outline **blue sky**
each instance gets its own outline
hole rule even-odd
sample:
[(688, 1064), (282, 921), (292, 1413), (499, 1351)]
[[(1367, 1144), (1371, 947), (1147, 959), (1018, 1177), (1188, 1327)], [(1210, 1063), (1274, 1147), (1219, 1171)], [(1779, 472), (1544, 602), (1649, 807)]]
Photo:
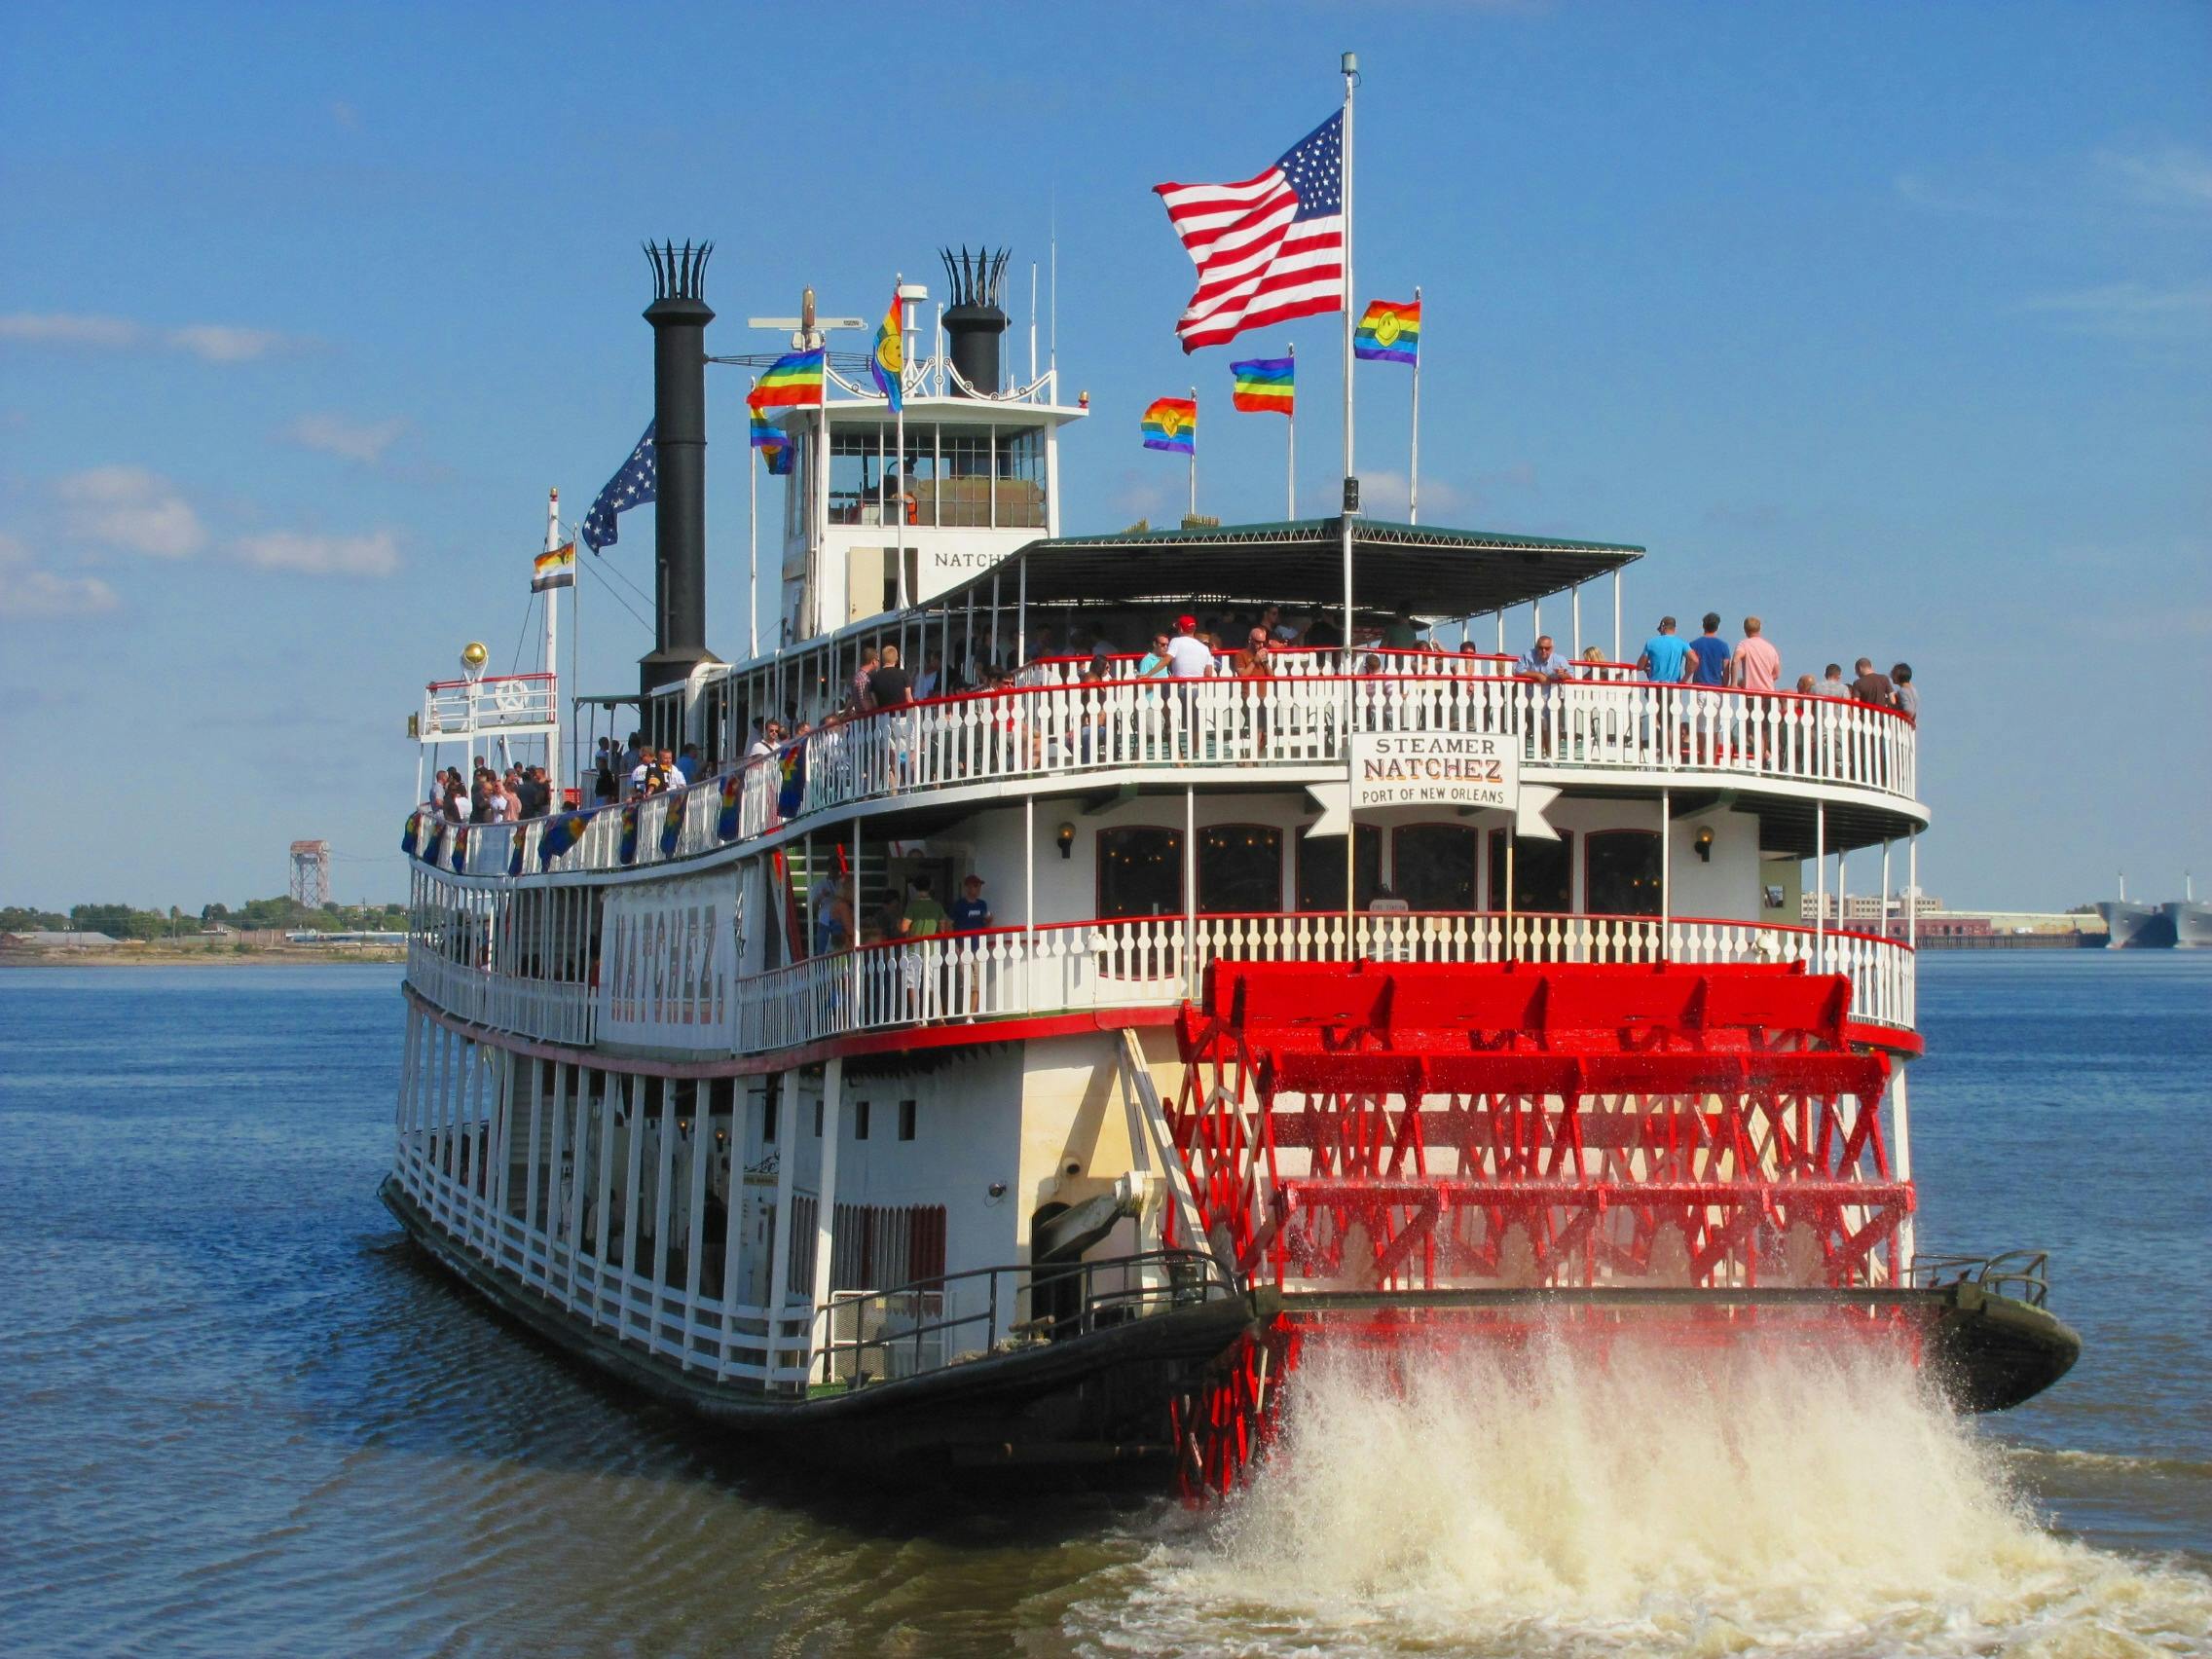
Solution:
[[(1057, 201), (1060, 365), (1095, 412), (1062, 446), (1071, 529), (1174, 511), (1180, 463), (1136, 447), (1142, 403), (1194, 383), (1171, 332), (1191, 276), (1149, 186), (1253, 173), (1332, 107), (1338, 51), (1360, 51), (1356, 284), (1370, 298), (1424, 287), (1423, 518), (1649, 545), (1627, 584), (1633, 637), (1660, 612), (1761, 612), (1790, 673), (1860, 655), (1913, 661), (1924, 695), (1925, 883), (1953, 903), (2051, 907), (2130, 888), (2163, 898), (2192, 866), (2212, 885), (2212, 10), (2194, 4), (1527, 5), (683, 8), (68, 6), (31, 2), (0, 29), (0, 729), (16, 762), (0, 802), (0, 903), (198, 903), (279, 891), (292, 837), (330, 838), (341, 898), (400, 896), (396, 836), (415, 776), (402, 719), (469, 637), (512, 659), (547, 485), (577, 511), (625, 457), (650, 408), (643, 237), (713, 237), (711, 350), (759, 350), (743, 316), (790, 310), (810, 281), (832, 313), (877, 309), (894, 269), (938, 283), (937, 245), (989, 240), (1042, 261)], [(1226, 413), (1226, 350), (1196, 360), (1207, 416), (1201, 507), (1234, 519), (1280, 512), (1280, 422)], [(745, 492), (741, 382), (710, 381), (711, 637), (725, 655), (742, 648)], [(1320, 502), (1335, 467), (1330, 318), (1246, 340), (1303, 346), (1307, 500)], [(1403, 502), (1404, 377), (1372, 370), (1361, 382), (1361, 461), (1374, 510)], [(586, 576), (583, 680), (621, 687), (648, 638)], [(609, 557), (649, 589), (650, 519), (637, 513)]]

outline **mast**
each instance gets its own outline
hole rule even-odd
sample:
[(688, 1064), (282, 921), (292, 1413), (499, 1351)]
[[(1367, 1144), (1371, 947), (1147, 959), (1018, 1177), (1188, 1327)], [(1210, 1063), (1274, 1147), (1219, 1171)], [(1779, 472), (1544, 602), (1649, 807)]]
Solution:
[(1340, 516), (1344, 599), (1343, 640), (1346, 696), (1345, 730), (1346, 750), (1346, 903), (1347, 959), (1356, 957), (1356, 816), (1351, 809), (1353, 787), (1351, 719), (1357, 698), (1353, 682), (1353, 520), (1360, 502), (1355, 467), (1353, 372), (1354, 367), (1352, 163), (1354, 91), (1359, 77), (1356, 54), (1347, 52), (1341, 55), (1340, 69), (1344, 79), (1343, 138), (1341, 162), (1344, 282), (1343, 313), (1343, 493)]

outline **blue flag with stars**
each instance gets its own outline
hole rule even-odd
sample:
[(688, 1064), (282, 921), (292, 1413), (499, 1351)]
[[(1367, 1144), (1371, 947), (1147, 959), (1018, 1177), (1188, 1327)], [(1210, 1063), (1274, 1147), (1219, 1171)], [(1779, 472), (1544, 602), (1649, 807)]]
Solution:
[(583, 521), (581, 536), (595, 554), (618, 541), (616, 516), (625, 510), (656, 499), (657, 474), (654, 423), (648, 423), (641, 441), (625, 464), (606, 485)]

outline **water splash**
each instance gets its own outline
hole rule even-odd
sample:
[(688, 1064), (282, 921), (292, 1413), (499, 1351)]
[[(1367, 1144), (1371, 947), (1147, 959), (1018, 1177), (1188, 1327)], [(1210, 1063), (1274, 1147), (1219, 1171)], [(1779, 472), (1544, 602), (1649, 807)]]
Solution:
[(1296, 1379), (1281, 1441), (1251, 1487), (1201, 1529), (1160, 1545), (1102, 1641), (1159, 1651), (1510, 1653), (1690, 1652), (2108, 1654), (2201, 1651), (2212, 1634), (2212, 1582), (2191, 1571), (2139, 1565), (2051, 1534), (2009, 1482), (2002, 1453), (1935, 1401), (1907, 1367), (1876, 1356), (1615, 1349), (1605, 1365), (1553, 1343), (1514, 1356), (1472, 1348), (1391, 1382), (1369, 1354), (1313, 1352)]

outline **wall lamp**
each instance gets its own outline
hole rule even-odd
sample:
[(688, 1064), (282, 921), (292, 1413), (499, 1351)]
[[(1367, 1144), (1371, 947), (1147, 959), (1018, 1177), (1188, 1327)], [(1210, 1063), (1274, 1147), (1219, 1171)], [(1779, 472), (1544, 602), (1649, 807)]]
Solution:
[(1714, 840), (1714, 832), (1711, 826), (1700, 826), (1693, 838), (1693, 847), (1701, 862), (1710, 864)]
[(1062, 860), (1071, 858), (1076, 836), (1076, 827), (1071, 823), (1063, 822), (1058, 827), (1056, 832), (1056, 843)]

